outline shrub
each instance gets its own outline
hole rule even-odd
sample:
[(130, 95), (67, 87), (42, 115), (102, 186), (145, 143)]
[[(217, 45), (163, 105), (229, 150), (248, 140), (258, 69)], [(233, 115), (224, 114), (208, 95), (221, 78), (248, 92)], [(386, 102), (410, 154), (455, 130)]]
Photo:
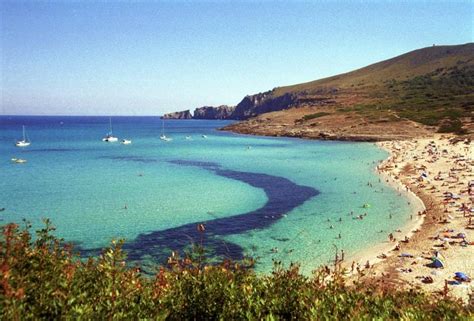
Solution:
[(324, 112), (319, 112), (315, 113), (306, 115), (301, 118), (302, 121), (307, 121), (313, 119), (318, 118), (329, 115), (332, 113)]
[(466, 134), (467, 130), (462, 127), (462, 123), (460, 120), (456, 119), (454, 120), (448, 120), (442, 123), (438, 130), (439, 133), (454, 133), (460, 135)]
[(2, 320), (74, 319), (97, 320), (113, 319), (120, 320), (150, 319), (157, 320), (278, 320), (352, 320), (357, 319), (384, 320), (388, 319), (421, 320), (459, 320), (472, 318), (472, 311), (446, 296), (440, 299), (417, 292), (391, 290), (358, 284), (348, 286), (343, 279), (343, 271), (331, 272), (327, 269), (318, 269), (312, 277), (301, 276), (298, 265), (291, 265), (287, 270), (277, 265), (271, 274), (259, 275), (240, 262), (226, 261), (213, 265), (193, 261), (190, 257), (180, 257), (176, 252), (169, 258), (167, 266), (161, 266), (154, 277), (142, 276), (139, 267), (127, 266), (122, 248), (122, 241), (115, 241), (96, 258), (83, 259), (61, 240), (51, 236), (53, 229), (47, 220), (45, 228), (37, 232), (35, 241), (30, 234), (28, 224), (23, 230), (14, 224), (4, 225), (0, 242), (0, 316)]

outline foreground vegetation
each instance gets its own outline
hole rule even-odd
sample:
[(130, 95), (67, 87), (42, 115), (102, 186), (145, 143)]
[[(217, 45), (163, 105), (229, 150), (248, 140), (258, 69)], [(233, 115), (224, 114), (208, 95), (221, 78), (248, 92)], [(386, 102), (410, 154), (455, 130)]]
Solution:
[(473, 316), (469, 309), (458, 302), (445, 297), (439, 299), (419, 293), (358, 285), (346, 285), (340, 272), (333, 273), (323, 269), (318, 271), (310, 278), (300, 275), (296, 265), (286, 269), (277, 267), (269, 275), (258, 275), (240, 263), (225, 261), (217, 265), (206, 264), (201, 247), (194, 255), (181, 258), (174, 254), (170, 257), (167, 267), (160, 267), (154, 277), (143, 276), (139, 268), (127, 266), (120, 242), (114, 242), (97, 258), (82, 259), (68, 246), (50, 234), (53, 229), (47, 221), (45, 228), (37, 232), (33, 240), (28, 226), (22, 229), (13, 224), (4, 226), (0, 243), (0, 319), (6, 320), (51, 319), (80, 319), (93, 320), (116, 319), (192, 320), (212, 319), (231, 320), (254, 319), (275, 320), (281, 319), (308, 320), (398, 319), (411, 320), (466, 320)]

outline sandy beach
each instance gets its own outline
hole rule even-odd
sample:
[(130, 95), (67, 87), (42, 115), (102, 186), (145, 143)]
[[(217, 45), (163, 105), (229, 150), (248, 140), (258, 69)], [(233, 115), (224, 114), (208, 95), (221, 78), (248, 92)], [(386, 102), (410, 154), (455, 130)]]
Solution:
[[(437, 135), (428, 138), (382, 142), (376, 144), (390, 152), (390, 157), (376, 168), (389, 184), (394, 184), (401, 193), (408, 193), (409, 199), (415, 201), (418, 197), (423, 203), (417, 210), (416, 217), (412, 217), (413, 222), (408, 223), (405, 228), (391, 233), (392, 237), (387, 236), (387, 242), (373, 248), (348, 261), (356, 260), (361, 266), (369, 262), (369, 268), (365, 270), (363, 279), (380, 281), (390, 285), (412, 287), (429, 292), (449, 293), (467, 302), (474, 290), (474, 282), (455, 278), (455, 272), (461, 272), (472, 279), (474, 275), (474, 212), (473, 208), (474, 192), (474, 162), (472, 141), (456, 141), (453, 136)], [(442, 266), (434, 267), (433, 262), (439, 260)]]

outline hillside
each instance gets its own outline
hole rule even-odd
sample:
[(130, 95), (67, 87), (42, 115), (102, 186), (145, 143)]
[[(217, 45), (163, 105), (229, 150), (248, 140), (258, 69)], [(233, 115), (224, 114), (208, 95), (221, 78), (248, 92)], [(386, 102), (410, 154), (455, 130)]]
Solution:
[(402, 81), (434, 72), (441, 68), (447, 69), (458, 66), (459, 68), (469, 65), (472, 67), (474, 63), (474, 42), (469, 44), (452, 46), (434, 46), (416, 50), (354, 71), (323, 79), (291, 86), (281, 87), (275, 89), (275, 94), (280, 95), (290, 92), (301, 92), (306, 90), (309, 93), (314, 92), (324, 86), (329, 87), (331, 86), (341, 88), (366, 87), (379, 85), (385, 81), (390, 80)]
[(245, 97), (236, 107), (232, 118), (247, 121), (232, 125), (225, 129), (246, 133), (335, 139), (376, 140), (418, 136), (435, 131), (463, 134), (473, 132), (474, 89), (474, 42), (469, 44), (450, 46), (433, 46), (417, 50), (350, 72), (310, 82), (290, 86), (278, 87), (270, 91)]

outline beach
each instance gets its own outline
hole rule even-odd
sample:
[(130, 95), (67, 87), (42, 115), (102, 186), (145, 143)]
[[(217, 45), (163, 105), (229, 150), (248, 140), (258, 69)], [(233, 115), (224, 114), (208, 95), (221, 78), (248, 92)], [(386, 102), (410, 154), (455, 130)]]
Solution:
[(453, 295), (467, 302), (474, 287), (472, 282), (464, 282), (455, 276), (455, 272), (461, 272), (471, 278), (474, 276), (474, 214), (472, 210), (474, 196), (473, 149), (470, 140), (459, 140), (452, 136), (437, 134), (428, 138), (381, 142), (376, 144), (390, 153), (389, 157), (376, 168), (388, 183), (396, 182), (401, 193), (414, 193), (424, 204), (413, 217), (413, 224), (408, 224), (404, 229), (393, 231), (391, 241), (387, 235), (387, 242), (357, 257), (358, 264), (368, 261), (370, 267), (365, 270), (363, 279), (386, 283), (387, 285), (412, 287), (425, 291)]

